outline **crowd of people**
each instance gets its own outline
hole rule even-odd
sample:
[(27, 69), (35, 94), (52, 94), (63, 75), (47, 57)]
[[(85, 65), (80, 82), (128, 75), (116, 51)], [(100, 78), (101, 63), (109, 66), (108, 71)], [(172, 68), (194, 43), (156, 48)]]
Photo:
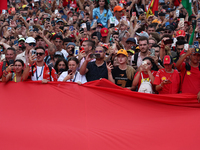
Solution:
[(198, 9), (200, 6), (198, 1), (193, 1), (192, 6), (192, 15), (189, 15), (187, 11), (182, 4), (175, 4), (174, 0), (167, 0), (159, 1), (158, 10), (153, 13), (149, 13), (150, 0), (71, 0), (8, 0), (8, 10), (1, 10), (0, 19), (0, 59), (0, 76), (1, 82), (23, 82), (28, 80), (39, 81), (46, 83), (53, 81), (64, 82), (74, 82), (81, 84), (103, 78), (107, 79), (117, 85), (135, 91), (146, 93), (164, 94), (191, 93), (197, 95), (197, 98), (200, 102), (200, 51), (199, 47), (200, 37), (200, 13)]

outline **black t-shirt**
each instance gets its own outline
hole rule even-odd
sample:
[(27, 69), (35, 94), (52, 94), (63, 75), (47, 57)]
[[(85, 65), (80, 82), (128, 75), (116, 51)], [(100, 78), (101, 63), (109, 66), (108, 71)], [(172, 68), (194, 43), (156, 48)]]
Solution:
[(118, 65), (117, 67), (116, 67), (112, 70), (112, 74), (114, 81), (115, 79), (115, 84), (124, 88), (125, 87), (131, 87), (132, 85), (132, 81), (128, 79), (126, 74), (126, 70), (123, 70), (119, 69)]
[(99, 80), (100, 78), (104, 78), (108, 79), (108, 73), (105, 61), (103, 65), (98, 67), (95, 62), (97, 62), (95, 61), (93, 62), (89, 62), (87, 66), (88, 72), (86, 74), (86, 78), (88, 82), (90, 81)]

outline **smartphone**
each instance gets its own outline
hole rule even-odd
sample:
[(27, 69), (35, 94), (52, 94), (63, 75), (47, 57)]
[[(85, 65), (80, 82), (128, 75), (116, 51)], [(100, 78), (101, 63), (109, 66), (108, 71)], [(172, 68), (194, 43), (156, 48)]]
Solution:
[(199, 41), (194, 41), (194, 46), (195, 48), (199, 48)]
[(86, 22), (87, 31), (90, 31), (90, 22)]
[(69, 74), (73, 71), (71, 69), (68, 69), (68, 74)]
[(192, 27), (195, 28), (196, 26), (196, 20), (192, 20)]
[(74, 30), (74, 27), (73, 26), (69, 26), (69, 30), (72, 31)]
[(7, 12), (8, 11), (4, 9), (3, 11), (2, 9), (2, 14), (6, 14)]
[(57, 8), (55, 11), (55, 14), (59, 13), (58, 12)]
[(14, 45), (18, 45), (18, 40), (15, 40), (14, 43)]
[(150, 50), (151, 52), (150, 56), (155, 56), (155, 49), (151, 48)]
[(132, 12), (132, 16), (136, 16), (136, 12)]
[(90, 54), (90, 58), (96, 58), (94, 59), (99, 58), (100, 58), (100, 54)]
[(60, 74), (66, 70), (62, 68), (59, 70)]
[(167, 19), (169, 19), (169, 14), (166, 14), (165, 17)]
[(178, 10), (176, 10), (176, 15), (178, 19), (179, 15), (180, 11)]
[(110, 24), (115, 24), (115, 17), (111, 17), (110, 20)]
[(81, 26), (81, 28), (86, 28), (86, 26), (87, 28), (86, 23), (82, 23)]
[[(32, 56), (35, 55), (36, 57), (36, 50), (33, 49), (31, 52)], [(36, 61), (36, 58), (33, 60)]]
[(33, 31), (33, 26), (29, 26), (29, 31)]
[(126, 16), (122, 16), (122, 20), (126, 20), (125, 21), (127, 20), (126, 17)]
[(80, 52), (85, 52), (84, 47), (81, 47), (80, 50)]
[(156, 11), (154, 12), (156, 17), (158, 17), (158, 11)]
[(184, 18), (180, 18), (180, 23), (182, 26), (180, 27), (184, 27)]
[(147, 63), (147, 61), (142, 61), (142, 65), (146, 65)]
[(11, 30), (13, 28), (9, 27), (8, 26), (7, 30)]
[(13, 64), (12, 65), (14, 64), (14, 60), (9, 60), (9, 65)]
[(79, 53), (79, 46), (75, 46), (74, 52), (74, 56), (77, 56)]
[(170, 44), (174, 43), (173, 42), (173, 39), (168, 39), (164, 41), (164, 43), (165, 45)]
[(98, 32), (96, 34), (98, 38), (99, 42), (101, 39), (101, 34), (102, 33)]

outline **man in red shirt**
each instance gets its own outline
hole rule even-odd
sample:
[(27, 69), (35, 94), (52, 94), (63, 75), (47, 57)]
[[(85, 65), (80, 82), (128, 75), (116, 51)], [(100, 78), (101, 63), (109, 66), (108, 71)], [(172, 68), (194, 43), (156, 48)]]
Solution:
[[(182, 93), (188, 93), (197, 94), (197, 98), (199, 102), (200, 100), (200, 62), (200, 50), (199, 48), (193, 49), (195, 48), (191, 48), (181, 57), (179, 59), (176, 64), (177, 69), (183, 74), (182, 81)], [(183, 61), (187, 58), (188, 55), (190, 58), (189, 63)]]
[(156, 86), (156, 91), (160, 92), (158, 93), (161, 94), (175, 94), (179, 92), (180, 78), (178, 71), (174, 69), (172, 69), (173, 63), (173, 58), (171, 56), (167, 55), (166, 54), (163, 60), (164, 67), (163, 69), (159, 69), (157, 73), (153, 84), (157, 85)]

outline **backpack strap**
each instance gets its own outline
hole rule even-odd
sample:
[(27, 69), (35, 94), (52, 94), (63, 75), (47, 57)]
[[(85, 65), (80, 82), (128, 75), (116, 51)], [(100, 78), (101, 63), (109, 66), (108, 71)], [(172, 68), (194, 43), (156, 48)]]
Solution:
[(52, 66), (48, 65), (49, 70), (50, 74), (50, 81), (52, 81), (51, 78)]
[(186, 63), (185, 67), (188, 72), (189, 70), (190, 72), (191, 68), (190, 64), (186, 62)]

